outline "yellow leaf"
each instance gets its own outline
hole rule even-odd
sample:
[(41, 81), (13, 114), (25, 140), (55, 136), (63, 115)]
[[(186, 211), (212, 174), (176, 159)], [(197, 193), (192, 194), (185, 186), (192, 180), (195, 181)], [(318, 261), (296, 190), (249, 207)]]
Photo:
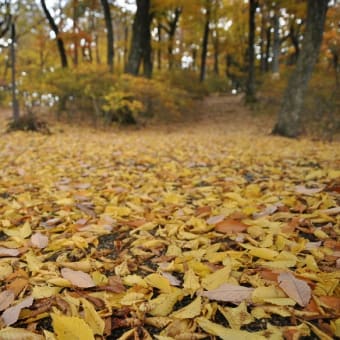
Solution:
[(153, 316), (166, 316), (171, 313), (172, 310), (174, 305), (175, 305), (182, 293), (180, 289), (173, 289), (175, 290), (171, 293), (165, 294), (161, 294), (154, 299), (153, 299), (148, 302), (147, 301), (146, 309), (149, 310), (149, 314)]
[(13, 228), (9, 229), (5, 229), (3, 230), (5, 234), (11, 237), (16, 237), (20, 239), (24, 239), (28, 237), (32, 234), (31, 226), (30, 226), (29, 222), (25, 222), (23, 226), (21, 227)]
[(29, 271), (33, 272), (37, 272), (41, 268), (43, 264), (38, 258), (32, 251), (30, 251), (26, 253), (25, 256)]
[(273, 260), (280, 254), (276, 251), (271, 249), (265, 248), (253, 248), (249, 250), (249, 255), (267, 260)]
[(257, 287), (252, 293), (252, 301), (255, 303), (261, 303), (265, 302), (266, 299), (285, 298), (286, 296), (282, 290), (274, 286), (270, 286), (266, 287), (262, 286), (264, 287)]
[(267, 339), (263, 336), (260, 336), (253, 333), (250, 333), (246, 331), (236, 330), (226, 328), (218, 324), (212, 322), (205, 318), (201, 317), (200, 317), (196, 319), (196, 321), (201, 328), (207, 333), (216, 336), (220, 337), (223, 340), (263, 340)]
[(203, 288), (207, 289), (208, 290), (212, 290), (220, 286), (224, 283), (228, 283), (229, 277), (231, 270), (231, 262), (230, 265), (228, 265), (221, 269), (211, 274), (210, 274), (203, 278), (201, 283)]
[(125, 295), (121, 300), (120, 303), (123, 305), (127, 305), (127, 306), (136, 304), (137, 303), (142, 302), (145, 298), (144, 294), (140, 293), (131, 292), (126, 294)]
[(197, 290), (201, 288), (199, 281), (199, 279), (196, 275), (194, 271), (190, 268), (185, 272), (184, 277), (184, 279), (183, 288), (191, 294), (194, 294)]
[(34, 286), (32, 292), (32, 297), (33, 295), (34, 299), (38, 299), (45, 298), (57, 295), (60, 292), (61, 288), (61, 287), (42, 286)]
[(70, 317), (53, 313), (51, 313), (53, 328), (57, 336), (57, 340), (93, 340), (95, 339), (92, 331), (88, 324), (84, 320), (77, 317)]
[(82, 304), (84, 311), (84, 319), (91, 328), (94, 334), (101, 335), (103, 335), (105, 326), (105, 322), (104, 321), (97, 312), (94, 307), (89, 301), (85, 299), (81, 299)]
[(333, 321), (331, 321), (331, 327), (335, 336), (340, 337), (340, 318), (337, 319)]
[(248, 313), (247, 309), (247, 305), (245, 301), (242, 301), (239, 306), (235, 308), (225, 307), (225, 308), (218, 306), (218, 309), (223, 315), (227, 320), (231, 328), (234, 329), (239, 330), (243, 325), (248, 324), (254, 321), (254, 317), (250, 314)]
[(44, 336), (29, 331), (21, 328), (17, 328), (7, 327), (0, 330), (0, 339), (3, 340), (44, 340)]
[(193, 318), (201, 314), (201, 307), (202, 299), (199, 295), (195, 300), (188, 305), (179, 310), (176, 311), (171, 314), (171, 316), (176, 318), (179, 319), (186, 319)]
[(55, 202), (59, 205), (72, 205), (74, 202), (75, 201), (71, 198), (63, 198), (58, 200)]
[(166, 293), (170, 293), (172, 289), (172, 288), (170, 285), (169, 280), (159, 274), (155, 273), (153, 273), (144, 278), (145, 282), (151, 287), (159, 289), (161, 292)]

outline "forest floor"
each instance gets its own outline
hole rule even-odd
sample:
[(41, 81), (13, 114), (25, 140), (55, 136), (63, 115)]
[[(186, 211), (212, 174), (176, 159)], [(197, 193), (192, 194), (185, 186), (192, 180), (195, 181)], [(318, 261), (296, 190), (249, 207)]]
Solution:
[(240, 105), (241, 97), (213, 96), (200, 103), (183, 121), (140, 128), (97, 129), (57, 123), (51, 127), (51, 135), (24, 132), (2, 133), (0, 144), (0, 339), (55, 339), (59, 340), (82, 339), (157, 339), (161, 340), (216, 339), (333, 339), (340, 336), (340, 143), (304, 138), (294, 140), (269, 135), (274, 118), (263, 114), (255, 114)]

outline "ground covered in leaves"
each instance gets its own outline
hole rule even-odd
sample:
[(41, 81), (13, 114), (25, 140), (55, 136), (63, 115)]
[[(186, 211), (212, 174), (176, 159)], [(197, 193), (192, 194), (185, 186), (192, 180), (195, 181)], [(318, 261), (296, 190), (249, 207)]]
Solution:
[(54, 339), (63, 340), (82, 339), (157, 339), (162, 340), (221, 339), (333, 339), (340, 336), (340, 241), (340, 148), (338, 143), (288, 140), (253, 131), (247, 133), (227, 124), (210, 125), (199, 123), (193, 126), (110, 132), (74, 128), (56, 129), (49, 135), (19, 132), (3, 135), (0, 141), (0, 316), (0, 339)]

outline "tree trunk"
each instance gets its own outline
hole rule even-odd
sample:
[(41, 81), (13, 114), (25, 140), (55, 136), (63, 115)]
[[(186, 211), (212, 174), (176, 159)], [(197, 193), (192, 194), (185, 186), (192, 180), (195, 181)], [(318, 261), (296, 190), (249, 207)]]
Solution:
[(101, 4), (103, 9), (105, 21), (105, 24), (107, 32), (107, 64), (109, 67), (110, 72), (113, 72), (114, 68), (114, 36), (112, 20), (111, 14), (110, 7), (108, 0), (101, 0)]
[(169, 25), (168, 33), (169, 37), (168, 44), (168, 65), (170, 71), (172, 69), (174, 60), (173, 59), (173, 48), (176, 30), (179, 19), (182, 12), (182, 8), (176, 8), (173, 14), (172, 19), (173, 20), (168, 21), (168, 27)]
[(268, 27), (266, 31), (266, 45), (265, 62), (265, 71), (268, 72), (269, 70), (270, 51), (271, 49), (271, 27)]
[(265, 5), (263, 3), (261, 10), (261, 32), (260, 51), (260, 69), (261, 73), (264, 73), (266, 69), (266, 50), (265, 48), (266, 34), (267, 18)]
[(273, 130), (273, 134), (277, 134), (288, 137), (297, 137), (301, 132), (301, 118), (304, 100), (309, 81), (318, 57), (321, 44), (328, 4), (328, 0), (308, 0), (307, 7), (307, 13), (306, 26), (301, 50), (298, 58), (296, 67), (289, 80), (278, 115), (277, 122)]
[(41, 4), (45, 15), (48, 21), (50, 26), (56, 37), (56, 40), (59, 53), (62, 67), (67, 69), (68, 65), (66, 52), (63, 41), (60, 37), (59, 33), (59, 29), (49, 11), (46, 5), (46, 4), (45, 0), (41, 0)]
[(274, 29), (273, 36), (273, 55), (272, 68), (272, 72), (274, 77), (279, 77), (279, 67), (280, 47), (281, 46), (280, 39), (280, 35), (279, 31), (280, 27), (279, 18), (279, 10), (275, 8), (275, 11), (273, 19), (273, 25)]
[(138, 75), (141, 63), (144, 62), (144, 75), (147, 77), (151, 77), (152, 73), (151, 46), (151, 34), (150, 29), (152, 18), (150, 11), (150, 0), (137, 0), (137, 11), (134, 18), (131, 44), (130, 51), (127, 64), (125, 68), (125, 72), (134, 75)]
[(249, 23), (248, 46), (248, 76), (246, 86), (245, 95), (245, 99), (246, 103), (252, 103), (256, 101), (255, 90), (255, 45), (254, 47), (255, 41), (255, 17), (257, 5), (257, 0), (249, 0)]
[(14, 123), (18, 122), (20, 115), (19, 109), (19, 105), (16, 92), (17, 91), (16, 84), (16, 53), (15, 49), (16, 41), (15, 24), (13, 22), (11, 25), (11, 69), (12, 95), (12, 99), (13, 119)]
[(200, 78), (199, 78), (201, 82), (203, 82), (206, 76), (206, 63), (208, 46), (209, 34), (210, 29), (209, 28), (210, 23), (211, 5), (210, 0), (206, 0), (206, 6), (205, 11), (206, 9), (205, 18), (205, 22), (203, 38), (202, 43), (201, 57)]
[(157, 62), (158, 70), (161, 71), (162, 67), (162, 45), (161, 47), (162, 41), (162, 27), (160, 23), (158, 23), (157, 28), (158, 47), (157, 50)]

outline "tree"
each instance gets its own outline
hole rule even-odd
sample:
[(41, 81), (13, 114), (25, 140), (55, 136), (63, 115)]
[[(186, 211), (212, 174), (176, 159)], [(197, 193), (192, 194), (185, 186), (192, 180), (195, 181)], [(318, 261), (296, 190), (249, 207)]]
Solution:
[(150, 0), (137, 0), (137, 10), (134, 19), (131, 45), (127, 64), (125, 68), (125, 72), (134, 75), (138, 75), (141, 63), (143, 62), (144, 70), (144, 76), (150, 79), (152, 74), (151, 45), (151, 32), (150, 28), (153, 16), (150, 10)]
[(64, 45), (64, 43), (59, 33), (59, 29), (48, 9), (46, 5), (46, 1), (45, 0), (41, 0), (41, 4), (45, 15), (48, 21), (50, 26), (56, 37), (56, 40), (59, 53), (62, 67), (67, 69), (68, 65), (66, 51)]
[(114, 34), (113, 30), (112, 19), (109, 5), (108, 0), (101, 0), (101, 2), (104, 14), (105, 22), (107, 33), (107, 63), (111, 72), (113, 72), (114, 66)]
[(247, 55), (248, 59), (248, 76), (246, 86), (245, 97), (246, 103), (251, 103), (256, 101), (255, 90), (255, 45), (254, 47), (255, 41), (255, 19), (256, 9), (258, 5), (257, 0), (249, 0), (249, 22), (248, 45), (248, 51)]
[(273, 129), (272, 133), (288, 137), (297, 137), (301, 132), (301, 118), (304, 100), (309, 81), (318, 57), (322, 39), (328, 5), (328, 0), (308, 0), (307, 5), (307, 11), (306, 26), (301, 50), (298, 58), (296, 67), (291, 75), (286, 88), (281, 106), (279, 110), (276, 124)]
[(211, 10), (211, 0), (206, 0), (205, 7), (205, 22), (203, 35), (201, 51), (201, 59), (200, 76), (199, 78), (201, 82), (204, 81), (206, 74), (206, 63), (208, 47), (209, 34), (210, 30)]

